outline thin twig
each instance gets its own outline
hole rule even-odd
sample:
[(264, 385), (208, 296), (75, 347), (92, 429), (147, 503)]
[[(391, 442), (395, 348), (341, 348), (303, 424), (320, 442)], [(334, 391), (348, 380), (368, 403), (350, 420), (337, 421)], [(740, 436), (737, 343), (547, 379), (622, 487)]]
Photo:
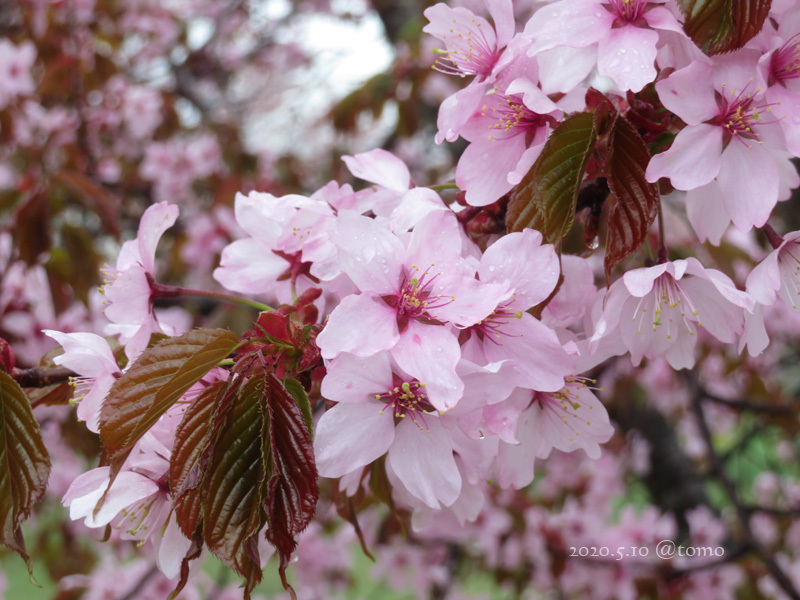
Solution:
[(12, 373), (13, 378), (22, 388), (41, 388), (60, 383), (68, 382), (70, 378), (79, 376), (79, 375), (68, 368), (60, 367), (36, 367), (28, 369), (21, 369), (15, 368)]

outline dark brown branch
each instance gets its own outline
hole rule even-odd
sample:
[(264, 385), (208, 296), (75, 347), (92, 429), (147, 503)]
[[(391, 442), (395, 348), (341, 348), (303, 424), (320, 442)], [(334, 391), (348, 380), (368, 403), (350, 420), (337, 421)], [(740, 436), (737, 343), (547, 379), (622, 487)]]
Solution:
[(690, 375), (687, 379), (692, 395), (692, 406), (707, 453), (711, 468), (711, 472), (722, 485), (735, 509), (745, 539), (745, 543), (762, 561), (773, 578), (781, 589), (793, 600), (800, 600), (800, 594), (797, 590), (788, 576), (769, 553), (754, 536), (750, 524), (750, 517), (751, 513), (742, 502), (734, 483), (725, 470), (724, 464), (713, 445), (712, 434), (704, 413), (702, 403), (704, 398), (710, 399), (699, 386), (696, 380)]
[(778, 416), (794, 416), (800, 413), (800, 406), (794, 405), (768, 404), (758, 403), (743, 399), (728, 399), (720, 397), (710, 393), (698, 385), (699, 393), (705, 398), (717, 404), (723, 405), (738, 410), (747, 411)]
[(64, 367), (35, 367), (28, 369), (21, 369), (15, 368), (11, 374), (14, 379), (22, 388), (41, 388), (60, 383), (68, 382), (70, 378), (79, 376), (75, 372)]

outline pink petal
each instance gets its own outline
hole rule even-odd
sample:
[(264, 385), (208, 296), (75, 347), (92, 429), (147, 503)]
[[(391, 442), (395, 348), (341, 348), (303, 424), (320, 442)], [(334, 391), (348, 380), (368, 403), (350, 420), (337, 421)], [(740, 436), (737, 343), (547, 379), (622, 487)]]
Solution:
[(83, 376), (95, 377), (120, 371), (117, 363), (106, 340), (98, 335), (90, 333), (63, 333), (51, 330), (43, 330), (44, 333), (58, 342), (64, 350), (64, 354), (53, 359), (55, 363), (66, 367)]
[(672, 31), (684, 35), (683, 28), (681, 24), (669, 9), (662, 5), (655, 5), (644, 13), (643, 17), (651, 28)]
[(800, 156), (800, 96), (797, 92), (786, 89), (783, 85), (778, 84), (771, 87), (766, 91), (766, 101), (775, 107), (772, 112), (780, 119), (779, 122), (784, 131), (787, 149), (795, 156)]
[(153, 542), (156, 550), (156, 561), (158, 566), (161, 571), (167, 578), (172, 579), (178, 576), (183, 558), (186, 554), (191, 546), (192, 542), (183, 535), (173, 512), (170, 516), (165, 529), (163, 533), (157, 532), (150, 538)]
[(472, 142), (461, 155), (456, 170), (456, 183), (461, 189), (466, 190), (466, 201), (473, 206), (484, 206), (492, 203), (509, 191), (513, 187), (507, 180), (508, 174), (514, 170), (527, 147), (524, 135), (516, 135), (509, 138), (491, 139), (488, 131), (485, 139)]
[(743, 308), (732, 303), (722, 296), (712, 283), (697, 277), (683, 279), (680, 285), (693, 302), (698, 313), (697, 317), (699, 321), (698, 326), (701, 326), (723, 343), (733, 343), (738, 335), (742, 333), (744, 326)]
[(652, 30), (631, 25), (612, 29), (607, 36), (600, 40), (598, 47), (598, 71), (600, 75), (611, 77), (617, 84), (620, 90), (638, 92), (646, 85), (654, 80), (657, 74), (654, 65), (657, 52), (656, 47), (659, 37), (658, 33)]
[(398, 292), (402, 266), (401, 261), (405, 252), (402, 241), (373, 219), (359, 215), (351, 211), (341, 211), (330, 233), (331, 240), (338, 248), (339, 261), (342, 269), (362, 291), (368, 291), (384, 294), (392, 294)]
[(392, 230), (396, 232), (405, 232), (410, 230), (430, 213), (436, 211), (450, 211), (436, 192), (428, 188), (421, 187), (412, 189), (405, 193), (397, 206), (390, 215), (390, 222)]
[(147, 272), (153, 273), (156, 248), (158, 242), (165, 231), (174, 224), (179, 214), (179, 208), (175, 205), (171, 205), (166, 202), (160, 202), (149, 207), (144, 213), (140, 222), (137, 236), (141, 261), (143, 266)]
[(647, 181), (655, 182), (662, 177), (669, 178), (674, 188), (682, 190), (690, 190), (709, 183), (719, 174), (721, 166), (722, 142), (722, 129), (716, 125), (703, 124), (687, 127), (678, 133), (669, 150), (652, 157), (646, 171)]
[(631, 295), (641, 298), (650, 292), (656, 279), (667, 271), (667, 264), (660, 264), (652, 267), (635, 269), (625, 273), (623, 277), (624, 284)]
[(591, 0), (562, 0), (539, 8), (525, 26), (524, 35), (533, 40), (527, 55), (532, 56), (539, 52), (563, 45), (579, 48), (591, 45), (606, 36), (612, 27), (615, 17), (598, 2)]
[[(510, 307), (514, 310), (525, 310), (540, 303), (550, 295), (558, 282), (559, 274), (559, 262), (553, 246), (549, 244), (542, 244), (542, 236), (538, 231), (527, 229), (521, 232), (511, 233), (502, 237), (488, 248), (483, 254), (478, 271), (481, 281), (486, 282), (510, 282), (514, 288), (514, 302)], [(519, 256), (524, 256), (525, 260), (519, 260)]]
[(741, 143), (740, 139), (733, 139), (722, 154), (721, 167), (717, 178), (722, 192), (723, 203), (735, 226), (742, 232), (747, 232), (753, 227), (760, 227), (766, 222), (778, 199), (779, 185), (779, 172), (774, 156), (756, 141)]
[(388, 452), (387, 462), (405, 487), (411, 494), (433, 509), (452, 505), (458, 497), (461, 490), (461, 477), (453, 455), (453, 451), (446, 431), (434, 416), (427, 419), (426, 430), (421, 430), (407, 418), (396, 427), (394, 442)]
[[(408, 244), (403, 261), (406, 268), (415, 266), (419, 270), (416, 276), (420, 277), (422, 273), (429, 269), (429, 277), (435, 276), (439, 273), (446, 275), (457, 275), (463, 266), (461, 251), (464, 238), (463, 230), (452, 210), (431, 212), (415, 225), (414, 230), (408, 240)], [(471, 276), (475, 271), (468, 271)]]
[(511, 0), (483, 0), (493, 20), (497, 36), (496, 46), (499, 48), (506, 46), (513, 36), (515, 32), (515, 27), (514, 8)]
[(677, 115), (690, 126), (696, 126), (716, 116), (719, 112), (713, 85), (712, 70), (708, 64), (698, 61), (693, 61), (690, 65), (676, 72), (655, 85), (660, 99), (666, 108)]
[(378, 148), (365, 153), (357, 154), (353, 156), (343, 156), (342, 159), (354, 176), (402, 194), (410, 188), (410, 175), (407, 167), (404, 162), (386, 150)]
[(614, 428), (610, 424), (608, 414), (604, 406), (588, 388), (572, 384), (567, 387), (570, 398), (559, 405), (551, 401), (545, 406), (538, 404), (532, 407), (534, 428), (538, 436), (542, 437), (547, 444), (563, 452), (571, 452), (582, 448), (591, 459), (598, 459), (601, 453), (600, 444), (607, 442), (614, 433)]
[(383, 404), (373, 401), (368, 403), (354, 404), (339, 404), (324, 413), (320, 419), (315, 430), (314, 451), (319, 474), (324, 477), (340, 477), (370, 463), (388, 451), (395, 437), (395, 428), (391, 411), (381, 414)]
[(518, 422), (517, 436), (521, 443), (515, 445), (504, 443), (499, 444), (497, 464), (498, 468), (497, 480), (500, 487), (522, 489), (531, 483), (534, 478), (534, 467), (535, 459), (543, 455), (542, 446), (544, 440), (536, 434), (534, 427), (532, 407), (520, 414)]
[(289, 267), (288, 261), (277, 255), (254, 238), (247, 238), (240, 240), (234, 241), (223, 249), (219, 267), (214, 270), (213, 277), (228, 290), (248, 294), (274, 293), (277, 280)]
[(400, 336), (398, 343), (392, 348), (391, 353), (400, 368), (420, 382), (426, 384), (426, 389), (430, 402), (437, 410), (444, 411), (450, 406), (454, 406), (463, 393), (464, 385), (456, 373), (456, 366), (460, 358), (460, 348), (456, 337), (445, 326), (424, 324), (412, 319)]
[(593, 46), (582, 48), (573, 48), (566, 46), (561, 46), (543, 52), (536, 55), (536, 59), (539, 66), (539, 82), (544, 92), (548, 94), (559, 93), (567, 93), (574, 90), (577, 86), (587, 78), (597, 62), (597, 49)]
[(501, 304), (506, 302), (512, 295), (509, 282), (485, 284), (473, 278), (457, 276), (451, 277), (443, 276), (435, 281), (433, 288), (434, 294), (440, 296), (444, 305), (431, 310), (433, 318), (445, 322), (452, 323), (462, 328), (474, 325), (487, 317)]
[(495, 338), (484, 340), (484, 351), (489, 361), (496, 362), (503, 360), (511, 361), (517, 372), (517, 385), (531, 389), (542, 391), (558, 391), (564, 386), (564, 378), (573, 372), (574, 366), (572, 358), (564, 351), (555, 332), (527, 313), (522, 313), (520, 319), (512, 319), (501, 327), (502, 334)]
[(719, 245), (723, 235), (730, 224), (730, 219), (724, 207), (721, 189), (717, 181), (713, 181), (706, 185), (686, 192), (685, 200), (687, 216), (698, 237), (699, 241), (703, 242), (707, 240), (714, 245)]
[(323, 358), (332, 359), (345, 351), (360, 357), (365, 357), (393, 348), (400, 338), (396, 321), (397, 311), (390, 307), (378, 296), (367, 293), (349, 295), (333, 310), (324, 328), (318, 336), (316, 341)]
[(760, 304), (767, 306), (773, 305), (777, 298), (777, 292), (780, 288), (781, 284), (781, 276), (778, 262), (779, 256), (779, 249), (772, 252), (754, 268), (747, 278), (746, 285), (747, 292)]
[(455, 141), (458, 137), (462, 129), (467, 123), (479, 106), (485, 89), (485, 83), (474, 81), (464, 88), (444, 100), (440, 106), (437, 121), (438, 132), (435, 137), (435, 142), (440, 145), (444, 140)]
[(325, 399), (346, 403), (363, 402), (374, 399), (375, 394), (381, 394), (391, 389), (393, 384), (392, 372), (388, 355), (384, 353), (379, 353), (367, 358), (359, 358), (349, 354), (343, 354), (326, 365), (326, 374), (321, 385), (321, 393)]
[(142, 324), (150, 318), (151, 310), (151, 291), (145, 269), (140, 266), (133, 266), (127, 270), (119, 273), (115, 279), (104, 287), (103, 293), (108, 302), (103, 312), (111, 322), (123, 324)]

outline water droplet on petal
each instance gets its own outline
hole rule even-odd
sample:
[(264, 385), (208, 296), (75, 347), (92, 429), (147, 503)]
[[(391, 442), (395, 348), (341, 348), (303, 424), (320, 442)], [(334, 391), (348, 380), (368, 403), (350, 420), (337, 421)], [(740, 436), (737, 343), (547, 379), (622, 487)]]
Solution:
[(589, 248), (593, 250), (597, 249), (599, 246), (599, 239), (596, 235), (589, 244)]

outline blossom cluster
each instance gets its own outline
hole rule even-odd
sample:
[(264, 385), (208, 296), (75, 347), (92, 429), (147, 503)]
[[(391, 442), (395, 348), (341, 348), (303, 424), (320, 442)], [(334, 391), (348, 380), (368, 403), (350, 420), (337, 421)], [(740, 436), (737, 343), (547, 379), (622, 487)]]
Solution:
[[(410, 514), (417, 551), (380, 544), (384, 565), (405, 560), (417, 566), (420, 594), (446, 581), (438, 541), (482, 545), (482, 560), (499, 571), (536, 563), (532, 579), (542, 590), (560, 586), (566, 597), (635, 598), (635, 570), (625, 565), (604, 571), (602, 582), (580, 561), (553, 564), (566, 545), (641, 546), (677, 536), (678, 523), (652, 506), (638, 513), (627, 506), (610, 526), (612, 499), (625, 494), (621, 465), (641, 458), (606, 444), (618, 433), (608, 411), (619, 382), (637, 372), (660, 410), (680, 419), (692, 409), (689, 399), (669, 395), (680, 369), (723, 370), (707, 353), (756, 362), (782, 332), (784, 316), (797, 308), (800, 291), (800, 231), (780, 236), (769, 223), (779, 201), (788, 200), (800, 182), (793, 160), (800, 158), (800, 6), (776, 1), (761, 31), (733, 52), (708, 56), (684, 31), (682, 12), (671, 2), (635, 0), (556, 0), (540, 4), (523, 25), (509, 0), (485, 0), (483, 13), (439, 3), (427, 9), (425, 31), (441, 45), (432, 68), (465, 84), (440, 104), (435, 142), (466, 141), (451, 184), (418, 186), (404, 160), (380, 148), (342, 158), (352, 177), (368, 184), (362, 189), (333, 181), (310, 194), (237, 193), (232, 211), (198, 218), (192, 196), (195, 183), (226, 172), (217, 138), (202, 134), (153, 142), (140, 152), (139, 176), (151, 184), (155, 201), (140, 218), (137, 237), (122, 244), (114, 266), (105, 266), (99, 307), (108, 323), (101, 327), (86, 310), (59, 315), (28, 309), (45, 283), (45, 271), (11, 262), (11, 252), (0, 245), (0, 255), (9, 266), (0, 294), (4, 328), (38, 333), (29, 355), (42, 354), (42, 333), (63, 347), (52, 363), (72, 370), (78, 418), (94, 433), (103, 432), (104, 406), (114, 385), (156, 341), (191, 329), (191, 315), (158, 304), (186, 293), (237, 299), (225, 293), (171, 287), (158, 282), (157, 244), (179, 220), (197, 217), (185, 252), (193, 263), (211, 267), (208, 247), (221, 254), (212, 279), (248, 306), (262, 309), (263, 343), (247, 339), (178, 399), (137, 442), (120, 467), (100, 466), (62, 483), (63, 505), (89, 528), (113, 527), (120, 539), (152, 540), (154, 560), (166, 578), (177, 578), (193, 543), (180, 528), (170, 483), (170, 462), (182, 416), (206, 388), (229, 379), (240, 347), (286, 343), (306, 367), (303, 384), (314, 408), (314, 456), (319, 475), (352, 504), (384, 484), (392, 514)], [(628, 257), (619, 276), (598, 287), (602, 265), (592, 243), (576, 252), (565, 237), (551, 240), (546, 227), (507, 231), (504, 220), (510, 201), (521, 196), (559, 128), (577, 114), (594, 113), (594, 134), (602, 138), (598, 93), (616, 117), (630, 122), (649, 155), (640, 175), (659, 190), (658, 231), (644, 231), (641, 248)], [(94, 106), (88, 144), (103, 147), (111, 142), (90, 132), (123, 131), (131, 139), (146, 140), (162, 125), (162, 97), (117, 78), (107, 83), (109, 94), (123, 99), (121, 111)], [(0, 108), (33, 92), (32, 47), (0, 42), (0, 71), (9, 74), (0, 87)], [(708, 576), (702, 569), (680, 590), (686, 598), (732, 597), (745, 575), (737, 565)], [(725, 544), (725, 526), (699, 502), (682, 508), (682, 532), (701, 543)], [(298, 556), (320, 582), (339, 567), (316, 523), (301, 538)], [(38, 109), (22, 104), (18, 138), (33, 140), (47, 124)], [(708, 265), (714, 248), (731, 243), (741, 251), (728, 274)], [(779, 537), (774, 520), (752, 516), (757, 543), (770, 547)], [(266, 330), (272, 305), (284, 307), (289, 341)], [(691, 454), (714, 434), (681, 424)], [(774, 570), (757, 582), (765, 595), (787, 592)], [(336, 531), (343, 542), (379, 543), (356, 528)], [(98, 173), (107, 184), (120, 181), (119, 164), (98, 164)], [(612, 179), (599, 165), (602, 146), (585, 167), (592, 179)], [(799, 573), (800, 555), (782, 555), (781, 566)], [(684, 213), (690, 228), (669, 227), (672, 212)], [(263, 566), (272, 553), (262, 534), (257, 552)], [(777, 494), (764, 474), (761, 495), (771, 502)], [(753, 242), (756, 229), (766, 234), (772, 253)], [(723, 410), (716, 426), (722, 431), (735, 420)], [(579, 208), (580, 171), (569, 208)], [(698, 247), (698, 251), (669, 253), (671, 244)], [(521, 492), (534, 483), (539, 506)], [(377, 522), (382, 515), (365, 509), (361, 520)], [(800, 534), (795, 526), (783, 536), (795, 542)], [(562, 503), (559, 515), (542, 507)], [(67, 131), (68, 116), (52, 131)]]

